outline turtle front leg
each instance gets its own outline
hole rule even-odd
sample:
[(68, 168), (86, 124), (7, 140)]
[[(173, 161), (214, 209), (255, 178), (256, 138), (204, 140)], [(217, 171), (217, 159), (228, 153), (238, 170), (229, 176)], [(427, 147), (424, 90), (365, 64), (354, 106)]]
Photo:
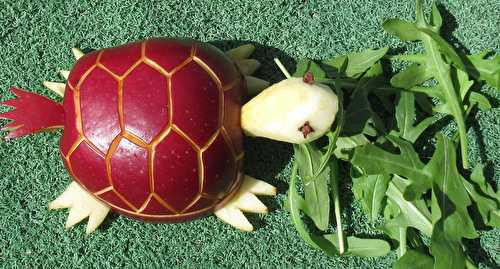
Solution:
[(57, 209), (70, 208), (65, 227), (68, 229), (88, 217), (89, 218), (86, 229), (86, 233), (89, 234), (96, 230), (96, 229), (104, 220), (110, 210), (110, 208), (86, 191), (77, 183), (73, 181), (61, 195), (49, 204), (49, 209)]
[(256, 195), (263, 195), (272, 196), (276, 195), (276, 188), (273, 186), (263, 181), (259, 180), (247, 175), (245, 175), (242, 185), (233, 198), (220, 208), (215, 211), (215, 215), (220, 219), (236, 228), (237, 228), (243, 231), (253, 231), (254, 227), (247, 219), (242, 212), (261, 213), (267, 213), (268, 211), (267, 207), (260, 201)]

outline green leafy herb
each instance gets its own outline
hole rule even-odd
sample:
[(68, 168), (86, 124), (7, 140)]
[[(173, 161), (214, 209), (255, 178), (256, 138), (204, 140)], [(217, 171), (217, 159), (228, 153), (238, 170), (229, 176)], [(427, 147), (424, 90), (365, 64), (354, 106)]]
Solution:
[(478, 187), (475, 186), (466, 179), (462, 179), (465, 189), (468, 193), (471, 198), (476, 204), (483, 220), (485, 224), (494, 227), (500, 227), (500, 196), (498, 195), (500, 192), (495, 193), (490, 185), (486, 181), (482, 172), (482, 166), (478, 164), (474, 169), (471, 175), (471, 179)]
[[(375, 257), (387, 255), (390, 251), (390, 245), (386, 241), (378, 239), (366, 239), (360, 238), (353, 236), (349, 236), (346, 238), (347, 244), (347, 250), (346, 255), (350, 255), (362, 257)], [(336, 234), (328, 234), (323, 236), (334, 245), (338, 247), (338, 238)]]
[[(440, 98), (443, 104), (439, 111), (452, 115), (457, 123), (460, 140), (463, 167), (467, 169), (469, 167), (468, 160), (464, 105), (461, 97), (457, 94), (461, 88), (470, 88), (470, 85), (464, 85), (462, 80), (454, 84), (452, 74), (457, 71), (450, 64), (445, 61), (445, 57), (454, 63), (458, 68), (465, 69), (463, 62), (452, 46), (447, 43), (439, 34), (439, 29), (442, 23), (439, 12), (437, 8), (433, 8), (431, 19), (436, 25), (427, 24), (424, 18), (421, 1), (417, 1), (417, 21), (412, 23), (394, 19), (385, 21), (383, 26), (386, 31), (397, 36), (401, 39), (407, 41), (414, 41), (418, 40), (422, 42), (426, 51), (424, 59), (417, 65), (412, 65), (400, 75), (395, 75), (396, 79), (391, 81), (395, 87), (402, 86), (410, 90), (427, 93), (431, 96)], [(420, 87), (413, 89), (423, 80), (429, 79), (429, 74), (439, 83), (437, 88)], [(412, 76), (413, 73), (415, 79), (404, 82), (404, 80)]]
[(490, 59), (484, 59), (491, 51), (485, 51), (478, 54), (474, 55), (467, 56), (469, 63), (465, 62), (465, 67), (467, 72), (480, 81), (484, 81), (494, 88), (500, 89), (500, 55), (496, 55)]
[(426, 269), (433, 268), (434, 266), (434, 262), (433, 258), (427, 255), (417, 251), (411, 250), (407, 252), (394, 264), (393, 268), (396, 269), (406, 269), (410, 268), (417, 269)]
[(415, 109), (415, 97), (413, 94), (406, 92), (401, 92), (398, 102), (396, 106), (396, 117), (397, 125), (399, 130), (398, 135), (402, 138), (413, 143), (414, 143), (419, 136), (432, 124), (437, 120), (435, 117), (429, 117), (423, 120), (415, 126), (415, 120), (416, 116)]
[(330, 178), (330, 171), (328, 167), (319, 172), (318, 176), (315, 177), (317, 167), (314, 165), (319, 165), (321, 162), (321, 152), (312, 145), (314, 144), (304, 144), (302, 145), (294, 145), (295, 155), (296, 161), (298, 165), (299, 173), (303, 181), (303, 186), (305, 197), (305, 202), (307, 209), (308, 216), (313, 220), (315, 224), (319, 229), (324, 231), (328, 227), (330, 210), (330, 203), (324, 201), (329, 201), (328, 183)]
[[(467, 209), (471, 202), (467, 193), (462, 184), (462, 178), (457, 169), (455, 155), (455, 149), (450, 140), (442, 135), (438, 135), (438, 140), (435, 153), (425, 169), (433, 175), (433, 193), (437, 199), (438, 206), (443, 228), (451, 239), (458, 241), (463, 237), (468, 238), (473, 238), (477, 237), (477, 233), (474, 227), (472, 220), (469, 215)], [(437, 208), (433, 208), (433, 213)]]
[[(345, 180), (339, 171), (350, 171), (354, 196), (371, 222), (378, 225), (377, 229), (393, 240), (398, 258), (393, 268), (436, 268), (476, 268), (465, 252), (463, 240), (478, 237), (476, 226), (469, 214), (471, 207), (476, 208), (484, 224), (490, 227), (500, 227), (500, 190), (495, 191), (485, 178), (482, 165), (477, 165), (468, 178), (457, 165), (456, 143), (460, 142), (460, 154), (463, 169), (468, 170), (466, 131), (465, 119), (471, 115), (472, 107), (487, 110), (492, 107), (487, 97), (476, 91), (475, 82), (482, 81), (497, 88), (500, 81), (500, 56), (487, 57), (488, 52), (475, 55), (466, 55), (457, 50), (440, 35), (443, 19), (435, 3), (427, 22), (421, 1), (416, 0), (416, 22), (408, 22), (397, 19), (386, 20), (383, 25), (385, 30), (405, 41), (421, 41), (425, 51), (419, 54), (386, 55), (388, 48), (346, 54), (319, 63), (308, 59), (298, 63), (294, 76), (301, 76), (310, 71), (319, 82), (333, 86), (340, 95), (345, 88), (346, 98), (340, 97), (340, 104), (346, 104), (345, 115), (341, 106), (336, 129), (327, 134), (328, 142), (321, 148), (317, 142), (301, 145), (294, 145), (295, 157), (287, 204), (290, 211), (292, 222), (303, 240), (312, 247), (329, 255), (380, 256), (389, 253), (390, 244), (382, 239), (364, 239), (351, 235), (345, 236), (342, 227), (339, 186)], [(451, 115), (457, 123), (458, 131), (451, 139), (429, 128), (438, 118), (436, 112)], [(383, 60), (412, 62), (409, 66), (390, 77), (384, 72)], [(436, 146), (432, 156), (420, 155), (424, 150), (418, 141)], [(308, 227), (302, 218), (310, 218), (315, 227)], [(334, 221), (336, 225), (336, 233), (327, 233)], [(301, 185), (304, 199), (296, 188)], [(334, 217), (330, 218), (332, 200)]]
[(431, 240), (430, 251), (433, 256), (435, 261), (434, 268), (437, 269), (461, 268), (465, 268), (466, 258), (463, 251), (460, 241), (452, 239), (445, 230), (444, 224), (440, 221), (435, 225), (432, 236)]
[(373, 222), (376, 220), (382, 208), (382, 204), (385, 197), (385, 193), (387, 189), (390, 178), (390, 175), (375, 174), (377, 175), (369, 175), (363, 176), (356, 178), (353, 177), (353, 183), (352, 190), (355, 196), (361, 203), (365, 212), (368, 216), (369, 220)]
[(334, 58), (329, 60), (323, 61), (323, 64), (334, 68), (340, 71), (347, 60), (347, 66), (345, 70), (345, 76), (350, 77), (356, 77), (363, 73), (371, 67), (387, 53), (388, 49), (387, 47), (376, 50), (368, 49), (364, 51), (357, 53), (352, 53)]

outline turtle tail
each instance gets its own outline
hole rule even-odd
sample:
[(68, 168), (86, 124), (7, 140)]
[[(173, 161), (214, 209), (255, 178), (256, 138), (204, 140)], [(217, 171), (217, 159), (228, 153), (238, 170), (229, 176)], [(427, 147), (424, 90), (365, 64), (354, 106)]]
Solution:
[(11, 87), (11, 91), (18, 97), (16, 98), (0, 102), (0, 105), (14, 107), (15, 109), (2, 113), (0, 113), (0, 118), (8, 119), (12, 121), (1, 129), (3, 131), (10, 131), (5, 138), (15, 138), (41, 131), (54, 129), (63, 128), (64, 124), (64, 112), (63, 107), (61, 104), (40, 95), (29, 92), (15, 87)]

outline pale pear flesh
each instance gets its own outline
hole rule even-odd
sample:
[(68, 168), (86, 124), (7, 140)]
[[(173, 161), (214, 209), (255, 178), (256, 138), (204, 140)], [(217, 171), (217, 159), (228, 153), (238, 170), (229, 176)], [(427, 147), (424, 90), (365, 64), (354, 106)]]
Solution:
[[(263, 137), (280, 141), (298, 144), (306, 143), (319, 138), (329, 131), (335, 119), (335, 116), (338, 110), (338, 99), (334, 92), (327, 86), (319, 83), (305, 83), (302, 78), (296, 78), (292, 77), (270, 86), (252, 99), (242, 107), (241, 116), (241, 124), (245, 133), (250, 136)], [(314, 130), (306, 135), (300, 130), (306, 123)]]

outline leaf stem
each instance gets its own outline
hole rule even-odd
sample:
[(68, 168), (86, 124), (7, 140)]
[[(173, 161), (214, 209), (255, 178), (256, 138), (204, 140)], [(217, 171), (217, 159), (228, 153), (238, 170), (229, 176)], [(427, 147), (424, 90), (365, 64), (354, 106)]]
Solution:
[(399, 230), (399, 245), (397, 254), (400, 259), (406, 252), (407, 250), (407, 228), (405, 227), (400, 227)]
[(331, 182), (332, 194), (334, 201), (334, 211), (336, 222), (336, 227), (338, 240), (339, 254), (342, 255), (345, 251), (344, 236), (342, 228), (342, 223), (340, 207), (339, 186), (339, 179), (338, 162), (339, 161), (335, 160), (331, 162), (332, 164), (332, 180)]
[(274, 61), (281, 71), (283, 73), (287, 79), (292, 77), (291, 76), (290, 73), (287, 71), (285, 67), (282, 63), (278, 58), (274, 58)]
[(342, 255), (345, 251), (344, 241), (344, 237), (342, 227), (342, 222), (340, 208), (340, 203), (338, 193), (334, 198), (334, 206), (336, 222), (336, 226), (338, 236), (339, 250), (340, 255)]

